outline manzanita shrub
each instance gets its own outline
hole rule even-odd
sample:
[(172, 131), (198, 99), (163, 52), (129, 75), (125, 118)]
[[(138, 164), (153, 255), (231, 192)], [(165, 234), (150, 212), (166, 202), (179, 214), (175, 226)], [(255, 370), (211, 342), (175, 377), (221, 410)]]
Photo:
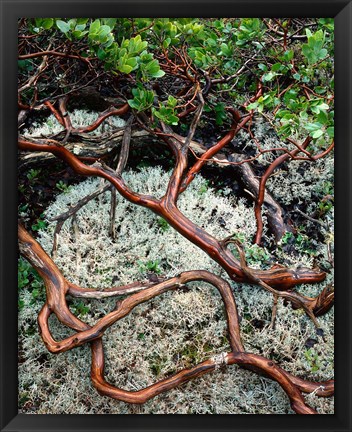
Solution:
[[(209, 74), (213, 83), (205, 108), (216, 114), (216, 124), (221, 125), (224, 120), (224, 104), (245, 103), (247, 94), (255, 94), (259, 81), (264, 87), (263, 94), (247, 105), (247, 109), (268, 117), (281, 137), (300, 136), (304, 130), (313, 138), (313, 146), (321, 147), (334, 136), (334, 110), (332, 104), (334, 88), (333, 71), (334, 28), (333, 19), (324, 18), (298, 23), (291, 19), (273, 20), (255, 18), (231, 19), (190, 19), (148, 18), (122, 19), (110, 18), (96, 19), (80, 18), (68, 19), (38, 18), (20, 21), (20, 30), (32, 35), (39, 43), (51, 41), (49, 45), (64, 45), (64, 51), (94, 61), (94, 68), (98, 71), (101, 67), (108, 74), (128, 77), (129, 105), (140, 112), (152, 109), (155, 116), (166, 123), (173, 125), (177, 124), (177, 116), (183, 109), (173, 98), (178, 95), (168, 88), (168, 95), (173, 99), (153, 104), (156, 91), (152, 88), (154, 83), (164, 86), (167, 80), (165, 74), (183, 78), (180, 63), (181, 58), (189, 63), (189, 71), (184, 71), (187, 81), (204, 83), (204, 75)], [(19, 60), (20, 76), (28, 74), (34, 67), (33, 61)], [(40, 99), (50, 96), (52, 88), (49, 83)], [(66, 70), (63, 86), (70, 86), (70, 73)], [(32, 95), (26, 95), (22, 99), (23, 103), (29, 103)]]
[[(19, 229), (19, 252), (34, 268), (33, 272), (20, 260), (19, 281), (22, 298), (28, 284), (32, 307), (37, 313), (39, 300), (43, 305), (38, 316), (41, 337), (50, 353), (61, 353), (87, 344), (91, 349), (91, 377), (94, 387), (102, 394), (126, 403), (141, 404), (192, 379), (234, 364), (270, 378), (282, 387), (294, 412), (301, 414), (317, 414), (311, 405), (313, 398), (333, 396), (332, 364), (333, 250), (334, 50), (334, 21), (327, 18), (176, 18), (60, 18), (19, 19), (18, 92), (20, 224)], [(182, 358), (190, 357), (179, 370), (169, 368), (170, 376), (161, 377), (165, 358), (151, 355), (151, 369), (159, 381), (142, 380), (138, 392), (108, 383), (104, 373), (106, 331), (138, 306), (171, 290), (189, 290), (188, 284), (201, 281), (219, 291), (226, 321), (224, 351), (202, 360), (195, 345), (181, 347)], [(181, 263), (180, 239), (191, 242), (219, 267), (190, 269), (189, 265), (197, 262), (195, 252), (186, 257), (188, 268), (174, 274), (165, 264), (159, 239), (144, 235), (154, 226), (160, 236), (178, 231), (173, 249), (180, 258), (173, 270)], [(115, 246), (125, 233), (128, 239), (137, 238), (137, 244), (125, 267), (136, 266), (139, 280), (122, 280), (123, 272), (107, 258), (99, 258), (98, 249), (103, 247), (105, 255), (131, 254), (127, 247), (116, 253)], [(308, 322), (317, 334), (297, 342), (285, 358), (266, 347), (271, 344), (277, 316), (280, 321), (280, 341), (290, 334), (303, 335)], [(102, 265), (108, 265), (109, 287), (87, 287), (76, 284), (54, 260), (89, 275), (95, 261), (97, 275), (108, 277)], [(251, 296), (243, 285), (255, 285), (273, 300), (269, 320), (257, 311), (252, 316), (248, 306), (255, 308), (261, 297), (255, 296), (238, 312), (234, 296)], [(104, 245), (102, 229), (92, 236), (85, 235), (94, 219), (103, 220), (98, 210), (89, 216), (87, 203), (110, 198)], [(133, 226), (141, 220), (133, 210), (138, 205), (154, 216), (141, 231), (122, 228), (121, 198), (129, 202), (123, 213)], [(222, 215), (206, 201), (211, 186), (221, 196), (232, 195), (231, 208)], [(59, 191), (75, 200), (50, 219), (44, 210)], [(73, 183), (82, 183), (82, 177), (100, 177), (105, 180), (81, 197)], [(97, 301), (116, 296), (121, 298), (110, 311), (101, 307), (96, 315), (87, 299)], [(192, 193), (192, 211), (181, 205), (200, 171), (207, 177)], [(323, 372), (328, 375), (296, 377), (295, 361), (304, 361), (310, 373)], [(136, 171), (161, 164), (165, 177), (147, 169), (142, 181), (135, 183)], [(70, 333), (54, 337), (50, 323), (53, 315)], [(52, 236), (51, 251), (43, 249), (37, 240), (49, 231)], [(256, 341), (249, 352), (244, 342), (251, 333)], [(328, 345), (328, 360), (318, 357), (324, 343)], [(75, 243), (63, 236), (69, 219), (71, 225), (66, 235), (75, 237)], [(29, 313), (23, 301), (18, 304), (22, 315)], [(204, 354), (217, 348), (203, 342)], [(242, 221), (240, 230), (232, 226), (237, 217)], [(295, 320), (295, 332), (286, 324), (288, 320)], [(139, 332), (136, 339), (143, 342), (146, 334)], [(282, 313), (282, 307), (290, 307), (290, 314)], [(309, 402), (301, 393), (311, 393)], [(285, 369), (278, 362), (290, 362)], [(259, 335), (250, 328), (263, 330)], [(93, 260), (87, 261), (93, 249)], [(324, 334), (323, 323), (329, 323)]]

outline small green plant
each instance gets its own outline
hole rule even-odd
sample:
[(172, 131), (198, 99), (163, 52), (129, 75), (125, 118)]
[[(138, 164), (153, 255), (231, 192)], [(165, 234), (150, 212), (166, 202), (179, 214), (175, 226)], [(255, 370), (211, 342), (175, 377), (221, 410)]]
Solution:
[(167, 102), (163, 104), (159, 103), (159, 110), (154, 107), (152, 109), (153, 115), (154, 115), (162, 121), (167, 124), (173, 125), (177, 125), (179, 120), (174, 110), (177, 104), (177, 99), (170, 95), (169, 96)]
[(155, 92), (144, 89), (143, 85), (139, 84), (136, 88), (132, 89), (132, 94), (134, 97), (133, 99), (129, 99), (128, 102), (131, 108), (135, 109), (139, 112), (144, 111), (148, 109), (152, 106), (154, 99), (154, 93)]
[(306, 58), (309, 64), (313, 64), (323, 59), (327, 56), (328, 52), (326, 48), (324, 48), (325, 42), (325, 33), (321, 29), (313, 34), (309, 29), (306, 29), (306, 34), (308, 39), (308, 43), (302, 46), (302, 53)]
[(213, 107), (215, 114), (216, 124), (221, 126), (224, 122), (225, 121), (227, 116), (226, 117), (225, 103), (221, 102), (219, 102)]
[(150, 260), (146, 261), (148, 262), (143, 263), (142, 261), (138, 261), (139, 267), (139, 271), (142, 273), (146, 273), (150, 272), (158, 274), (160, 274), (162, 270), (161, 269), (159, 266), (160, 263), (159, 260), (154, 260), (156, 261)]
[(320, 201), (318, 205), (319, 215), (321, 217), (328, 213), (333, 207), (333, 204), (332, 200), (328, 199), (324, 199)]
[(31, 294), (32, 298), (31, 300), (31, 304), (34, 304), (37, 300), (44, 301), (45, 299), (45, 291), (43, 282), (38, 275), (33, 281), (31, 284), (31, 290), (32, 288)]
[(294, 246), (296, 250), (305, 253), (312, 256), (314, 256), (318, 253), (312, 248), (311, 242), (310, 244), (309, 238), (304, 232), (304, 227), (300, 227), (300, 228), (296, 235), (295, 235), (291, 232), (286, 232), (283, 236), (281, 240), (281, 245), (286, 245), (290, 244)]
[(28, 262), (22, 258), (20, 258), (18, 262), (18, 288), (22, 290), (25, 286), (29, 284), (29, 278), (28, 278), (32, 268)]
[(170, 226), (166, 220), (160, 217), (157, 220), (157, 222), (161, 230), (162, 231), (164, 232), (170, 228)]
[(73, 311), (78, 317), (82, 317), (86, 315), (90, 310), (89, 306), (86, 305), (83, 301), (79, 301), (79, 302), (74, 303), (71, 307)]
[(68, 186), (64, 181), (60, 180), (57, 184), (56, 182), (56, 188), (65, 193), (69, 192), (71, 188), (71, 186)]
[(44, 217), (44, 214), (41, 214), (39, 219), (38, 217), (36, 223), (31, 226), (32, 230), (35, 231), (44, 230), (47, 226), (47, 222), (42, 219), (41, 218)]
[(209, 187), (209, 181), (207, 180), (205, 180), (203, 184), (200, 187), (198, 191), (198, 194), (201, 195), (205, 194), (207, 191)]
[(32, 181), (36, 179), (37, 178), (41, 171), (41, 169), (30, 169), (27, 174), (27, 177), (29, 181)]
[[(45, 291), (44, 284), (41, 278), (35, 269), (25, 260), (21, 257), (18, 261), (18, 288), (19, 292), (25, 289), (31, 293), (31, 297), (30, 304), (33, 304), (38, 301), (45, 301)], [(22, 310), (25, 305), (24, 300), (19, 296), (18, 303), (18, 309)]]
[(291, 241), (294, 239), (294, 234), (292, 232), (286, 231), (288, 232), (285, 232), (281, 239), (281, 243), (282, 245), (286, 245)]
[(189, 367), (193, 366), (201, 361), (199, 350), (197, 346), (193, 344), (187, 344), (180, 353), (180, 356), (184, 364), (184, 367)]
[(317, 372), (320, 368), (320, 363), (318, 354), (316, 352), (315, 353), (313, 349), (309, 348), (310, 349), (305, 350), (304, 355), (310, 366), (312, 372)]
[(320, 195), (318, 196), (322, 197), (318, 204), (318, 211), (319, 217), (323, 217), (324, 216), (333, 208), (334, 204), (334, 186), (333, 182), (329, 181), (325, 181), (327, 182), (324, 182), (323, 186), (316, 189), (316, 192)]
[(150, 367), (152, 371), (155, 376), (159, 376), (164, 367), (165, 367), (167, 359), (166, 358), (159, 355), (160, 354), (155, 354), (150, 360)]
[(245, 253), (248, 264), (256, 264), (258, 263), (263, 264), (267, 263), (270, 258), (270, 256), (266, 249), (259, 246), (255, 244), (252, 245), (252, 246), (246, 249)]
[(19, 394), (19, 399), (18, 404), (19, 402), (19, 407), (22, 407), (26, 402), (30, 400), (29, 395), (28, 397), (28, 392), (24, 391)]
[(19, 214), (22, 216), (26, 215), (28, 210), (29, 205), (27, 204), (22, 204), (24, 205), (19, 205), (18, 210)]
[(18, 310), (20, 311), (24, 308), (25, 304), (24, 300), (19, 298), (18, 299)]

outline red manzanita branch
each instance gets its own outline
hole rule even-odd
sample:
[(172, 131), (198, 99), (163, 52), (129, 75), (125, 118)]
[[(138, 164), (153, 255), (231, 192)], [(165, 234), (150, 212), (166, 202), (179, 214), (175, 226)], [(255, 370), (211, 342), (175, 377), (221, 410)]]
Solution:
[[(90, 166), (84, 164), (73, 154), (54, 140), (46, 140), (50, 144), (42, 144), (33, 142), (20, 138), (18, 142), (20, 150), (28, 151), (49, 152), (63, 160), (78, 174), (86, 176), (97, 176), (105, 178), (113, 184), (121, 195), (131, 202), (148, 208), (163, 218), (182, 235), (207, 253), (213, 259), (221, 265), (233, 280), (240, 282), (248, 282), (248, 278), (244, 273), (239, 262), (230, 251), (226, 248), (222, 242), (209, 234), (190, 220), (180, 212), (175, 203), (171, 199), (159, 200), (148, 195), (139, 194), (129, 189), (121, 177), (116, 174), (114, 170), (101, 163), (97, 162)], [(325, 273), (317, 269), (298, 268), (300, 269), (273, 268), (268, 270), (254, 270), (255, 274), (269, 285), (281, 291), (289, 290), (300, 283), (316, 283), (325, 279)]]
[(238, 111), (231, 108), (226, 108), (232, 114), (233, 118), (233, 122), (230, 131), (217, 143), (206, 151), (196, 162), (193, 166), (188, 172), (183, 181), (180, 191), (184, 191), (190, 183), (191, 183), (195, 176), (201, 169), (204, 164), (230, 142), (242, 127), (247, 123), (251, 116), (250, 113), (241, 119), (240, 115)]

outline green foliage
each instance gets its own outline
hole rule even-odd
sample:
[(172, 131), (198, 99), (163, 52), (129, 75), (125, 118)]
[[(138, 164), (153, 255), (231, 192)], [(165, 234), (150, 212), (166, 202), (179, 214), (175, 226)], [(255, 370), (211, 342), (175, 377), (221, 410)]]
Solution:
[(64, 181), (60, 180), (57, 184), (56, 182), (56, 188), (61, 191), (65, 193), (66, 193), (70, 191), (71, 187), (67, 185)]
[(320, 363), (318, 354), (312, 348), (308, 348), (310, 349), (305, 350), (304, 354), (306, 359), (310, 366), (312, 372), (316, 372), (320, 369), (321, 365)]
[(37, 30), (38, 31), (43, 30), (47, 30), (51, 29), (54, 24), (54, 19), (52, 18), (35, 18), (35, 27)]
[(266, 249), (255, 244), (253, 244), (253, 245), (245, 250), (245, 254), (247, 262), (250, 265), (254, 264), (258, 264), (258, 263), (264, 266), (267, 265), (269, 260), (270, 256)]
[(161, 269), (159, 266), (160, 263), (159, 260), (149, 260), (145, 262), (141, 261), (138, 261), (140, 274), (141, 273), (144, 274), (149, 272), (157, 274), (160, 274), (162, 270)]
[(158, 219), (157, 217), (157, 222), (161, 230), (164, 231), (168, 230), (170, 227), (169, 223), (164, 219), (160, 217)]
[(328, 181), (324, 183), (322, 190), (318, 190), (319, 195), (323, 198), (319, 201), (318, 206), (319, 217), (324, 217), (334, 206), (334, 187), (333, 183)]
[(214, 107), (216, 124), (221, 126), (224, 122), (225, 121), (227, 116), (226, 117), (225, 103), (221, 102), (218, 102)]
[(34, 69), (31, 61), (27, 59), (25, 60), (18, 60), (18, 67), (19, 71), (31, 72)]
[(55, 22), (57, 27), (70, 41), (82, 39), (88, 32), (88, 30), (86, 30), (86, 26), (88, 19), (81, 18), (79, 19), (71, 19), (67, 22), (59, 19)]
[(18, 262), (18, 288), (21, 289), (28, 285), (29, 281), (28, 277), (30, 273), (32, 268), (28, 262), (22, 258), (20, 258)]
[(201, 195), (205, 194), (209, 188), (209, 181), (207, 180), (205, 180), (198, 190), (198, 194)]
[(201, 352), (196, 344), (189, 343), (180, 351), (179, 355), (182, 361), (184, 367), (188, 368), (193, 366), (197, 364), (202, 360), (201, 356)]
[(281, 245), (285, 246), (286, 245), (293, 245), (297, 251), (307, 254), (314, 257), (317, 253), (315, 249), (311, 245), (309, 238), (304, 232), (304, 227), (300, 227), (300, 228), (296, 234), (294, 234), (291, 232), (286, 232), (283, 236), (281, 240)]
[[(131, 87), (139, 89), (138, 93), (129, 88), (126, 95), (131, 107), (140, 112), (151, 109), (154, 119), (174, 126), (179, 124), (177, 108), (170, 105), (169, 101), (159, 100), (152, 89), (152, 82), (165, 77), (165, 72), (172, 75), (165, 66), (172, 62), (179, 64), (186, 60), (188, 64), (183, 73), (200, 77), (199, 70), (209, 73), (212, 79), (221, 81), (213, 85), (207, 101), (210, 110), (205, 109), (219, 127), (226, 121), (225, 106), (243, 103), (256, 93), (258, 81), (262, 82), (264, 90), (261, 96), (248, 105), (247, 109), (271, 119), (272, 125), (283, 140), (288, 137), (310, 135), (317, 150), (334, 137), (334, 114), (331, 101), (334, 83), (333, 77), (334, 19), (324, 18), (312, 21), (305, 27), (301, 22), (300, 36), (306, 36), (306, 42), (288, 37), (298, 33), (293, 23), (288, 20), (279, 19), (268, 25), (268, 19), (254, 18), (228, 18), (214, 19), (180, 18), (106, 18), (95, 19), (87, 18), (38, 18), (28, 21), (29, 30), (35, 33), (46, 34), (51, 40), (60, 37), (72, 43), (82, 57), (98, 58), (106, 71), (119, 76), (126, 74), (131, 76)], [(24, 73), (33, 67), (33, 62), (21, 61), (18, 68)], [(234, 79), (229, 82), (225, 80), (241, 68), (249, 60), (249, 65)], [(283, 44), (282, 32), (287, 29), (287, 44)], [(272, 30), (273, 26), (280, 29), (280, 35)], [(24, 93), (25, 98), (33, 98), (33, 94)], [(169, 60), (163, 58), (166, 52)], [(161, 59), (164, 66), (160, 66)]]
[(31, 227), (33, 231), (38, 231), (42, 229), (45, 229), (47, 225), (47, 222), (42, 219), (44, 216), (44, 214), (41, 214), (40, 218), (38, 218), (35, 224), (32, 224), (32, 227)]
[(309, 64), (313, 64), (325, 58), (328, 53), (327, 49), (323, 47), (325, 43), (325, 36), (324, 32), (320, 29), (316, 33), (312, 34), (310, 30), (306, 28), (306, 34), (308, 38), (308, 43), (302, 46), (302, 52), (308, 61)]
[(162, 371), (166, 365), (167, 359), (167, 358), (162, 356), (158, 354), (154, 354), (149, 360), (150, 368), (153, 373), (155, 376), (159, 376)]
[[(26, 290), (31, 293), (31, 299), (30, 304), (33, 304), (38, 301), (43, 302), (45, 299), (45, 290), (43, 281), (37, 272), (24, 258), (20, 257), (18, 261), (18, 288), (19, 292)], [(21, 310), (25, 305), (25, 303), (22, 296), (19, 296), (18, 301), (18, 309)]]
[(72, 311), (76, 316), (81, 318), (85, 316), (90, 310), (90, 308), (89, 306), (85, 304), (83, 300), (79, 301), (77, 301), (74, 303), (70, 305), (70, 307)]
[(153, 115), (155, 116), (167, 124), (173, 125), (177, 125), (179, 120), (175, 112), (175, 107), (177, 104), (177, 99), (170, 95), (167, 100), (164, 104), (159, 103), (159, 110), (154, 107), (152, 109)]
[(264, 34), (264, 30), (262, 22), (259, 18), (243, 18), (239, 27), (235, 34), (237, 38), (236, 43), (237, 46), (243, 46), (249, 43), (254, 45), (256, 48), (260, 49), (263, 47), (260, 43)]
[[(116, 31), (114, 31), (118, 23), (116, 18), (107, 18), (91, 20), (84, 18), (66, 20), (56, 19), (56, 27), (60, 31), (71, 41), (79, 41), (86, 37), (91, 54), (95, 54), (99, 60), (103, 61), (106, 69), (112, 70), (116, 74), (120, 73), (129, 74), (133, 71), (138, 71), (139, 76), (142, 80), (146, 81), (152, 78), (161, 78), (165, 73), (160, 68), (158, 61), (154, 59), (152, 54), (147, 52), (148, 42), (142, 39), (140, 34), (128, 39), (124, 35), (120, 42), (116, 41)], [(83, 52), (81, 56), (87, 56)]]
[(148, 109), (152, 106), (154, 99), (154, 92), (149, 90), (144, 89), (143, 85), (139, 85), (139, 86), (133, 89), (132, 90), (132, 94), (134, 97), (133, 99), (129, 99), (128, 102), (131, 108), (135, 109), (139, 112), (144, 111)]
[(34, 180), (38, 177), (41, 172), (41, 169), (30, 169), (27, 174), (27, 177), (29, 181), (33, 181)]

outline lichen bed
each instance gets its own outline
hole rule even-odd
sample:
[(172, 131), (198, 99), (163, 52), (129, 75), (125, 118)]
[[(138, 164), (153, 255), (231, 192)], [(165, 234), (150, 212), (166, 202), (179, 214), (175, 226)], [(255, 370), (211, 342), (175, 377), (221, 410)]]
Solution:
[[(214, 372), (157, 397), (140, 406), (130, 405), (98, 395), (89, 378), (90, 354), (88, 345), (56, 356), (47, 352), (35, 328), (35, 318), (41, 304), (31, 304), (28, 293), (22, 291), (25, 306), (19, 314), (20, 341), (22, 346), (22, 361), (19, 366), (19, 392), (26, 400), (20, 411), (28, 413), (82, 413), (86, 414), (109, 413), (235, 413), (292, 413), (288, 399), (278, 384), (236, 366), (218, 369)], [(113, 241), (108, 234), (110, 195), (106, 193), (83, 207), (77, 214), (78, 236), (73, 230), (71, 220), (65, 223), (59, 237), (56, 263), (70, 281), (89, 287), (108, 287), (148, 278), (148, 273), (157, 271), (164, 276), (172, 276), (188, 269), (206, 269), (228, 279), (224, 271), (198, 248), (190, 243), (149, 210), (134, 206), (118, 196), (116, 214), (117, 239)], [(181, 369), (229, 350), (223, 304), (217, 291), (205, 283), (191, 283), (188, 290), (167, 293), (139, 306), (129, 315), (108, 329), (104, 337), (106, 357), (106, 378), (114, 385), (132, 390), (139, 389)], [(301, 377), (317, 381), (333, 378), (333, 309), (318, 319), (324, 331), (325, 342), (316, 332), (313, 324), (303, 313), (279, 302), (275, 330), (269, 329), (273, 296), (258, 287), (231, 282), (241, 318), (241, 333), (246, 350), (270, 357), (285, 369)], [(256, 229), (253, 210), (244, 201), (221, 196), (207, 186), (203, 178), (199, 175), (179, 199), (179, 207), (185, 215), (219, 239), (237, 232), (248, 249)], [(135, 190), (161, 196), (169, 176), (160, 167), (124, 172), (125, 181)], [(45, 212), (48, 218), (66, 211), (69, 205), (96, 189), (101, 180), (89, 179), (58, 196)], [(116, 300), (106, 299), (97, 301), (81, 301), (83, 306), (81, 318), (90, 324), (114, 308)], [(320, 398), (309, 394), (305, 399), (320, 413), (333, 413), (333, 398)], [(281, 250), (279, 258), (295, 264), (312, 265), (312, 257), (304, 252), (292, 256)], [(55, 224), (50, 222), (46, 230), (40, 232), (39, 242), (50, 254)], [(50, 322), (55, 337), (62, 337), (69, 333), (53, 318)], [(251, 266), (261, 267), (266, 264), (266, 254), (252, 255)], [(308, 294), (325, 286), (326, 282), (313, 287), (303, 285), (299, 290)], [(326, 245), (316, 240), (316, 246), (324, 257)], [(308, 340), (315, 341), (313, 347), (308, 350), (306, 346)], [(77, 311), (77, 299), (69, 306)], [(327, 283), (333, 278), (330, 271)]]

